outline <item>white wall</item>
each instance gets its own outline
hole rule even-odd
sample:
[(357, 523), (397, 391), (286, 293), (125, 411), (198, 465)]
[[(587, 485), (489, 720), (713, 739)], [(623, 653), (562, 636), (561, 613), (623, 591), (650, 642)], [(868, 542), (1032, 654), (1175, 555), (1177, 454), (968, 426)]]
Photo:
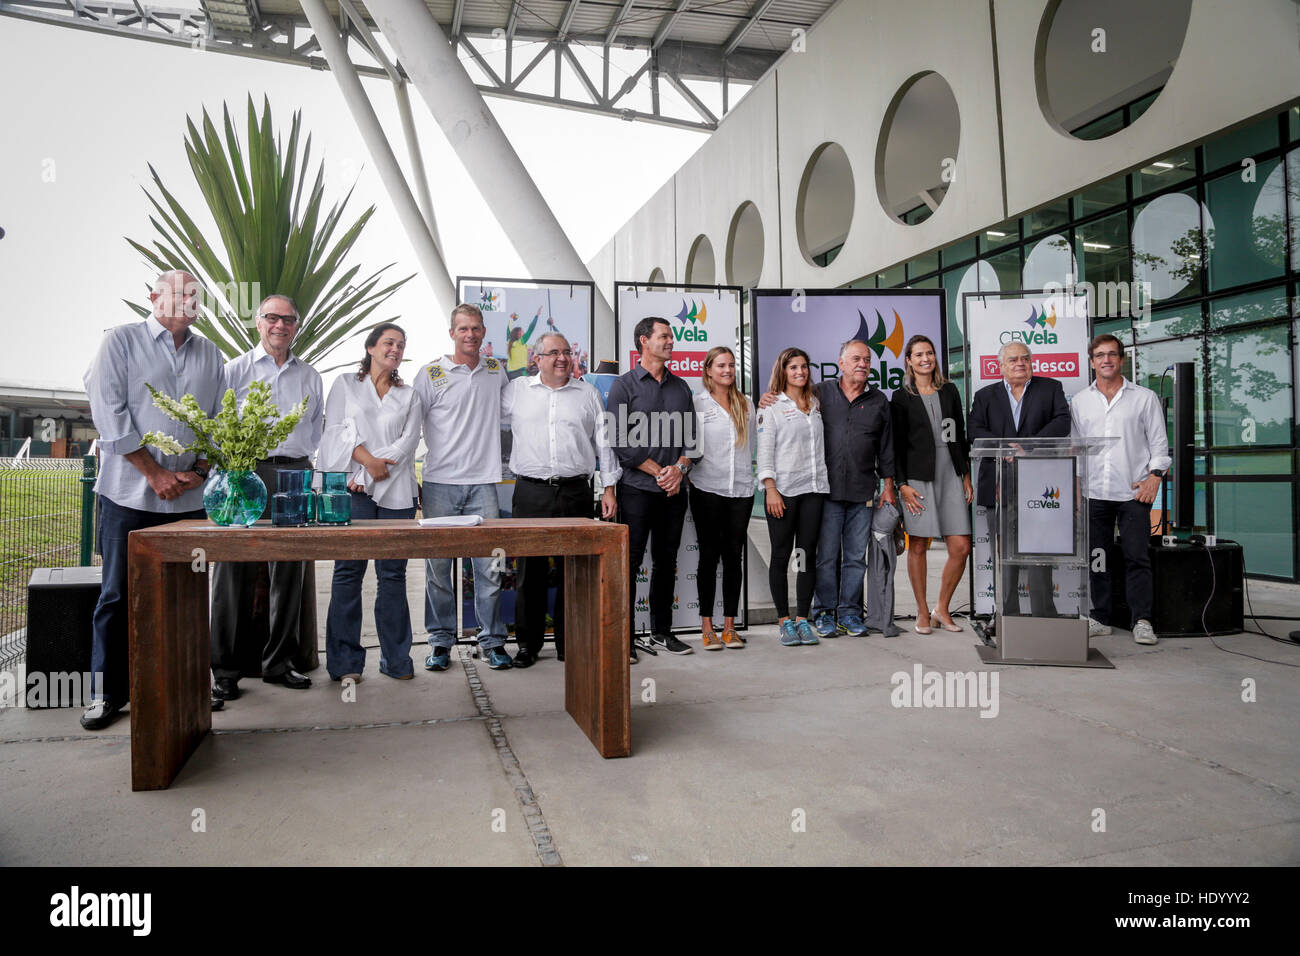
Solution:
[[(1066, 135), (1040, 108), (1035, 53), (1049, 0), (993, 0), (992, 9), (984, 2), (853, 0), (836, 5), (808, 34), (805, 53), (789, 52), (725, 119), (715, 134), (614, 237), (615, 280), (645, 281), (654, 267), (663, 268), (667, 281), (682, 281), (690, 246), (701, 233), (711, 240), (718, 266), (718, 281), (725, 281), (727, 229), (740, 203), (753, 200), (762, 216), (765, 252), (759, 286), (808, 288), (840, 285), (955, 241), (1300, 98), (1300, 9), (1293, 0), (1195, 0), (1181, 53), (1163, 93), (1136, 123), (1112, 137), (1087, 143)], [(961, 119), (955, 179), (936, 213), (918, 226), (903, 226), (882, 210), (876, 183), (878, 137), (892, 100), (908, 79), (928, 70), (939, 73), (953, 90)], [(848, 154), (855, 183), (854, 216), (841, 254), (827, 269), (810, 264), (799, 249), (795, 221), (799, 184), (811, 152), (826, 141), (838, 142)], [(997, 83), (993, 66), (996, 25)]]

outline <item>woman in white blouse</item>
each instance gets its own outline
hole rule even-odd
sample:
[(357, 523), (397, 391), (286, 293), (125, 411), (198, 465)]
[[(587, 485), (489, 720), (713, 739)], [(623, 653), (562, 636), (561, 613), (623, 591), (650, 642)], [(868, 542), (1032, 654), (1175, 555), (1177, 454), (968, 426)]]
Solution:
[[(758, 419), (757, 454), (757, 480), (764, 486), (771, 551), (769, 583), (779, 619), (780, 641), (783, 646), (820, 643), (808, 620), (815, 582), (815, 553), (824, 502), (830, 490), (825, 463), (823, 426), (815, 393), (811, 386), (808, 354), (797, 348), (788, 348), (780, 353), (773, 368), (769, 391), (779, 396), (771, 406), (760, 411)], [(797, 604), (794, 619), (790, 617), (787, 579), (789, 558), (795, 545), (800, 549), (796, 589)]]
[[(325, 429), (317, 462), (322, 471), (348, 471), (352, 519), (414, 518), (418, 491), (414, 463), (423, 418), (421, 404), (413, 389), (402, 382), (397, 370), (407, 344), (401, 327), (386, 322), (374, 328), (365, 340), (366, 354), (357, 373), (340, 376), (334, 383), (325, 406)], [(362, 615), (361, 592), (367, 560), (335, 561), (326, 633), (327, 669), (331, 678), (361, 680), (366, 654), (360, 640)], [(381, 651), (380, 673), (406, 681), (414, 676), (411, 658), (412, 630), (406, 591), (406, 560), (375, 560), (378, 585), (374, 614)]]
[[(737, 388), (735, 354), (727, 347), (714, 347), (707, 353), (702, 372), (703, 389), (693, 396), (699, 436), (693, 455), (696, 459), (690, 473), (690, 506), (698, 542), (699, 563), (696, 576), (703, 646), (708, 651), (745, 646), (734, 627), (742, 588), (742, 557), (753, 500), (754, 488), (751, 448), (755, 417), (753, 406)], [(715, 604), (717, 565), (720, 559), (723, 566), (723, 601), (724, 627), (720, 638), (714, 631), (712, 616)]]

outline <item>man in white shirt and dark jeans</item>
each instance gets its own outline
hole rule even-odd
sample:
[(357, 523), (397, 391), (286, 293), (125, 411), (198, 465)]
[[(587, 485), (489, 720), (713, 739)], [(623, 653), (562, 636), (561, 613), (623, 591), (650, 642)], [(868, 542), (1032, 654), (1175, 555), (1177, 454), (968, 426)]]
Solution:
[[(1126, 597), (1132, 612), (1132, 631), (1137, 644), (1157, 644), (1157, 637), (1152, 626), (1153, 580), (1149, 551), (1151, 507), (1170, 462), (1165, 415), (1157, 395), (1151, 390), (1126, 380), (1121, 373), (1125, 347), (1117, 337), (1102, 333), (1089, 342), (1090, 364), (1097, 376), (1093, 384), (1073, 397), (1070, 408), (1074, 435), (1081, 437), (1119, 436), (1121, 440), (1091, 461), (1086, 495), (1089, 520), (1089, 543), (1092, 567), (1097, 567), (1097, 549), (1104, 551), (1113, 540), (1117, 520), (1126, 566)], [(1090, 573), (1092, 612), (1089, 622), (1090, 637), (1111, 634), (1111, 583), (1108, 569)]]
[[(616, 514), (615, 486), (622, 472), (602, 433), (603, 404), (597, 390), (590, 384), (571, 377), (575, 358), (564, 335), (552, 332), (542, 336), (535, 353), (539, 371), (536, 376), (514, 378), (502, 393), (502, 422), (512, 428), (510, 468), (516, 477), (512, 507), (513, 518), (593, 517), (592, 472), (599, 458), (602, 482), (601, 516), (611, 520)], [(532, 666), (543, 647), (547, 603), (549, 556), (520, 558), (516, 589), (515, 619), (518, 650), (512, 663), (515, 668)], [(554, 616), (554, 629), (557, 658), (564, 661), (564, 575), (560, 562)]]
[[(424, 408), (424, 438), (428, 449), (424, 461), (421, 490), (422, 513), (426, 518), (473, 514), (490, 519), (499, 517), (497, 486), (501, 479), (501, 396), (508, 383), (505, 366), (495, 357), (479, 356), (486, 331), (480, 309), (470, 304), (460, 304), (452, 311), (450, 333), (455, 351), (422, 367), (412, 384)], [(445, 671), (450, 667), (450, 650), (455, 642), (457, 621), (451, 559), (427, 559), (425, 623), (431, 651), (425, 662), (426, 670)], [(513, 661), (504, 648), (506, 633), (500, 611), (501, 576), (491, 556), (472, 558), (475, 614), (479, 625), (478, 642), (482, 657), (492, 669), (509, 669)]]
[[(260, 338), (258, 346), (228, 362), (225, 372), (226, 387), (234, 390), (241, 405), (254, 381), (266, 382), (271, 388), (273, 401), (282, 416), (307, 397), (307, 411), (286, 440), (257, 464), (257, 472), (268, 491), (267, 514), (277, 486), (276, 471), (311, 469), (311, 459), (320, 443), (323, 424), (323, 386), (320, 374), (290, 351), (301, 321), (296, 304), (288, 296), (272, 295), (260, 303), (255, 316)], [(242, 673), (239, 634), (247, 630), (252, 618), (253, 593), (259, 565), (252, 562), (219, 562), (214, 565), (210, 639), (214, 697), (230, 701), (239, 697), (238, 681)], [(312, 680), (291, 667), (301, 643), (300, 620), (306, 562), (268, 562), (270, 578), (268, 639), (260, 654), (263, 681), (297, 689), (309, 689)]]

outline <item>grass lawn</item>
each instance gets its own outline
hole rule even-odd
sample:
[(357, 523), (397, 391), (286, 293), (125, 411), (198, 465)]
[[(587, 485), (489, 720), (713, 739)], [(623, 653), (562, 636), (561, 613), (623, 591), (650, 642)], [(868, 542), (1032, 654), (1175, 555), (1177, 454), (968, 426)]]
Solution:
[(26, 625), (26, 587), (34, 568), (75, 566), (80, 562), (81, 470), (0, 469), (0, 638)]

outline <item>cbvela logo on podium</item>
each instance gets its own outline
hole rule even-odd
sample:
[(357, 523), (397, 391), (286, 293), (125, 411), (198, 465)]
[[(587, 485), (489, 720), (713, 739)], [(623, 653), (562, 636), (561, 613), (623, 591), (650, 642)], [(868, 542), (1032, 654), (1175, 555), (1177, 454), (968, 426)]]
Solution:
[(151, 931), (151, 894), (146, 892), (122, 893), (83, 893), (77, 885), (73, 885), (68, 893), (56, 893), (51, 898), (50, 924), (54, 927), (81, 928), (131, 928), (133, 936), (149, 936)]
[(1059, 500), (1060, 496), (1060, 492), (1059, 488), (1049, 488), (1044, 489), (1043, 493), (1038, 498), (1030, 499), (1027, 503), (1027, 507), (1031, 509), (1044, 509), (1059, 510), (1061, 506)]

